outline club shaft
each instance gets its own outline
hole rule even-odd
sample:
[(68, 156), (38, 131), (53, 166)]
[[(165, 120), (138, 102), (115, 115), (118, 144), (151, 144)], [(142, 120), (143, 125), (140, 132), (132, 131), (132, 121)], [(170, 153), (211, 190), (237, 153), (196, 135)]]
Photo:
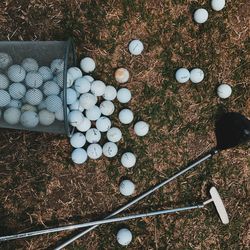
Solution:
[[(133, 205), (146, 197), (157, 190), (175, 179), (180, 176), (184, 174), (190, 170), (194, 168), (198, 165), (210, 158), (215, 154), (219, 152), (216, 150), (212, 150), (212, 151), (200, 159), (189, 165), (184, 169), (176, 174), (170, 178), (165, 180), (146, 192), (142, 194), (124, 206), (114, 212), (105, 218), (106, 219), (108, 219), (116, 215), (125, 210)], [(99, 226), (97, 225), (95, 225), (80, 233), (70, 239), (61, 245), (54, 249), (56, 250), (60, 250), (62, 249), (76, 240), (89, 232)]]
[(159, 215), (168, 214), (184, 211), (194, 209), (202, 208), (204, 207), (203, 203), (198, 205), (190, 206), (186, 207), (171, 209), (152, 212), (140, 214), (133, 215), (122, 217), (107, 219), (79, 224), (72, 225), (59, 227), (55, 228), (47, 229), (36, 231), (7, 236), (4, 236), (0, 237), (0, 241), (5, 241), (18, 239), (25, 238), (33, 236), (41, 235), (51, 233), (59, 232), (67, 230), (73, 230), (81, 228), (104, 224), (112, 223), (116, 222), (120, 222), (134, 219), (147, 217), (151, 216), (155, 216)]

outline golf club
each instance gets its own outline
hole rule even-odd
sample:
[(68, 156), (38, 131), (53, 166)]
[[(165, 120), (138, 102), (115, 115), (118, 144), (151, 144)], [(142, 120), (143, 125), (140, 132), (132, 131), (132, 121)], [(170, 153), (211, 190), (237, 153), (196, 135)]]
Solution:
[(24, 238), (51, 233), (59, 232), (67, 230), (72, 230), (86, 227), (98, 225), (125, 221), (133, 219), (142, 218), (146, 217), (159, 215), (168, 214), (184, 211), (195, 209), (203, 208), (206, 205), (212, 202), (213, 202), (216, 208), (218, 214), (223, 224), (227, 224), (229, 223), (229, 219), (224, 205), (222, 200), (216, 188), (212, 187), (210, 191), (211, 198), (208, 200), (200, 204), (179, 208), (158, 211), (128, 216), (102, 220), (98, 221), (89, 222), (85, 223), (66, 226), (62, 226), (60, 227), (42, 230), (30, 232), (17, 234), (16, 235), (4, 236), (0, 237), (0, 241), (5, 241), (19, 239)]

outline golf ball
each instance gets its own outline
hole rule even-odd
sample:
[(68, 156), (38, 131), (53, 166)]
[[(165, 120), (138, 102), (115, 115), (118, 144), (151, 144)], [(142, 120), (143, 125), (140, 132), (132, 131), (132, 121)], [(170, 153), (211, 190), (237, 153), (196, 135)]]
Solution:
[(103, 97), (106, 101), (107, 100), (111, 101), (115, 99), (117, 95), (117, 91), (116, 90), (113, 86), (109, 85), (107, 86), (106, 87)]
[(95, 62), (92, 58), (88, 57), (83, 58), (80, 62), (80, 66), (82, 70), (86, 73), (89, 73), (94, 71), (96, 66)]
[(131, 231), (126, 228), (122, 228), (124, 229), (120, 229), (117, 234), (117, 240), (120, 245), (125, 246), (129, 245), (132, 240), (132, 235)]
[(0, 69), (3, 69), (4, 70), (11, 65), (13, 61), (11, 57), (11, 56), (6, 53), (0, 52)]
[(68, 120), (71, 125), (72, 126), (77, 127), (82, 122), (84, 117), (82, 113), (82, 112), (75, 110), (71, 111), (70, 112), (68, 115)]
[(134, 127), (135, 134), (139, 136), (145, 136), (149, 131), (149, 124), (143, 121), (140, 121), (136, 123)]
[(100, 108), (95, 105), (96, 106), (91, 107), (90, 109), (86, 110), (86, 117), (91, 121), (95, 121), (99, 119), (101, 115), (101, 111)]
[(90, 91), (91, 85), (90, 83), (86, 78), (82, 77), (80, 78), (79, 78), (75, 81), (74, 86), (76, 91), (81, 94), (86, 93)]
[(81, 95), (79, 101), (80, 101), (80, 105), (85, 109), (88, 109), (94, 106), (97, 102), (97, 97), (90, 93), (85, 93)]
[(63, 59), (54, 59), (51, 63), (50, 68), (53, 74), (55, 74), (55, 75), (63, 71), (64, 69), (64, 63)]
[(79, 100), (77, 100), (72, 104), (70, 106), (70, 110), (78, 110), (82, 112), (85, 110), (81, 107)]
[(26, 92), (25, 97), (26, 101), (30, 104), (36, 106), (34, 105), (39, 105), (42, 100), (43, 100), (43, 96), (42, 92), (39, 89), (33, 88), (31, 89), (30, 89)]
[(129, 71), (127, 69), (123, 68), (118, 68), (115, 72), (115, 78), (117, 82), (122, 83), (126, 83), (129, 79)]
[(74, 103), (77, 99), (77, 94), (75, 90), (71, 88), (67, 88), (67, 93), (66, 91), (67, 95), (67, 104), (70, 105)]
[(144, 47), (143, 43), (139, 40), (135, 39), (137, 40), (132, 40), (129, 44), (129, 52), (133, 55), (140, 55), (142, 52), (144, 48)]
[(33, 71), (37, 71), (39, 67), (37, 61), (35, 59), (31, 58), (26, 58), (22, 61), (21, 65), (25, 70), (27, 72)]
[(10, 107), (12, 108), (9, 108), (4, 111), (4, 116), (3, 114), (4, 119), (7, 123), (11, 125), (14, 125), (20, 122), (19, 121), (21, 115), (21, 111), (17, 108)]
[(91, 92), (96, 96), (102, 96), (105, 92), (106, 86), (104, 82), (99, 80), (96, 80), (92, 82), (91, 87)]
[(73, 67), (69, 68), (67, 72), (73, 77), (73, 81), (75, 81), (77, 79), (82, 77), (82, 71), (77, 67)]
[(211, 6), (213, 10), (218, 11), (222, 10), (225, 6), (225, 0), (212, 0), (211, 2)]
[(21, 111), (22, 113), (26, 111), (30, 111), (37, 112), (37, 108), (34, 106), (29, 104), (25, 104), (21, 107)]
[(131, 99), (132, 96), (130, 90), (129, 90), (126, 88), (122, 88), (118, 90), (117, 94), (117, 98), (120, 103), (128, 103)]
[(37, 72), (31, 71), (33, 72), (28, 72), (25, 78), (25, 81), (26, 85), (32, 88), (39, 88), (43, 83), (43, 78), (41, 74)]
[(95, 144), (90, 144), (87, 149), (87, 154), (89, 157), (89, 158), (93, 159), (97, 159), (101, 157), (102, 153), (102, 148), (99, 144), (93, 143)]
[(100, 111), (103, 115), (108, 116), (112, 115), (115, 109), (115, 108), (114, 104), (110, 101), (103, 101), (100, 105)]
[(74, 133), (70, 139), (70, 143), (72, 147), (76, 148), (80, 148), (84, 146), (86, 142), (86, 139), (83, 133), (77, 132), (78, 133)]
[(55, 95), (52, 95), (48, 96), (45, 100), (46, 106), (48, 110), (52, 112), (56, 112), (62, 108), (62, 102), (61, 98)]
[(74, 149), (71, 155), (71, 157), (72, 161), (76, 164), (84, 164), (82, 163), (86, 162), (88, 156), (87, 155), (86, 151), (84, 149), (80, 148), (75, 148), (77, 149)]
[(0, 73), (0, 89), (7, 89), (9, 85), (9, 79), (5, 75)]
[(26, 92), (26, 87), (21, 83), (14, 83), (9, 86), (9, 93), (12, 98), (17, 99), (21, 99), (25, 96)]
[(82, 132), (85, 132), (89, 130), (91, 126), (91, 124), (90, 120), (85, 117), (84, 116), (80, 124), (77, 124), (76, 128), (78, 128), (76, 129)]
[(188, 69), (184, 68), (179, 68), (176, 72), (175, 77), (177, 81), (177, 82), (182, 83), (187, 83), (185, 82), (189, 81), (190, 77), (190, 73)]
[(124, 109), (119, 112), (119, 116), (118, 116), (121, 123), (124, 124), (128, 124), (132, 122), (134, 117), (133, 112), (129, 109)]
[(109, 118), (105, 117), (100, 117), (96, 122), (96, 128), (101, 132), (105, 132), (109, 130), (111, 126), (111, 122)]
[(135, 190), (135, 186), (133, 182), (129, 180), (123, 180), (120, 184), (120, 185), (119, 189), (121, 194), (125, 196), (129, 196), (133, 194)]
[(195, 68), (191, 70), (190, 73), (190, 78), (191, 82), (196, 83), (200, 83), (204, 78), (204, 73), (201, 69), (197, 68)]
[(50, 68), (46, 66), (43, 66), (39, 68), (38, 71), (41, 75), (43, 79), (44, 83), (45, 82), (49, 81), (53, 79), (53, 74)]
[(230, 86), (227, 84), (221, 84), (217, 89), (217, 93), (220, 98), (225, 99), (231, 96), (232, 92), (232, 90), (231, 86)]
[(4, 90), (0, 90), (0, 107), (4, 107), (6, 106), (10, 103), (11, 99), (11, 98), (8, 92)]
[(52, 124), (53, 124), (53, 123), (55, 120), (55, 114), (45, 109), (40, 111), (39, 112), (39, 120), (41, 125), (48, 126)]
[(205, 23), (208, 19), (208, 11), (206, 9), (200, 8), (201, 9), (197, 9), (194, 13), (194, 18), (195, 22), (199, 23), (200, 24)]
[[(55, 118), (59, 121), (63, 121), (64, 119), (64, 110), (62, 106), (58, 111), (55, 112)], [(67, 107), (67, 115), (68, 115), (70, 111), (69, 110)]]
[(58, 95), (60, 92), (60, 88), (56, 82), (52, 81), (49, 81), (45, 82), (42, 88), (43, 89), (43, 93), (47, 96), (52, 95)]
[(19, 100), (12, 99), (8, 105), (7, 107), (19, 108), (19, 110), (22, 106), (22, 102)]
[(91, 76), (89, 75), (84, 75), (83, 78), (87, 79), (91, 84), (94, 80), (95, 79)]
[(107, 139), (112, 142), (116, 142), (120, 141), (122, 137), (122, 133), (120, 129), (115, 127), (110, 128), (107, 132)]
[(121, 162), (122, 164), (125, 168), (129, 168), (133, 167), (136, 163), (136, 157), (133, 153), (129, 152), (127, 152), (123, 154), (121, 158)]
[(20, 121), (23, 126), (27, 128), (33, 128), (37, 126), (39, 122), (39, 118), (38, 114), (32, 111), (26, 111), (21, 114), (21, 116)]
[(24, 69), (19, 65), (15, 64), (15, 65), (10, 66), (7, 72), (7, 74), (9, 78), (12, 82), (21, 82), (25, 79), (26, 73)]
[(99, 142), (101, 138), (101, 135), (100, 131), (95, 128), (93, 128), (89, 129), (86, 133), (86, 140), (90, 143), (95, 143)]
[(108, 142), (104, 144), (103, 147), (103, 154), (107, 157), (111, 158), (115, 156), (117, 154), (118, 150), (118, 148), (116, 144), (112, 142)]

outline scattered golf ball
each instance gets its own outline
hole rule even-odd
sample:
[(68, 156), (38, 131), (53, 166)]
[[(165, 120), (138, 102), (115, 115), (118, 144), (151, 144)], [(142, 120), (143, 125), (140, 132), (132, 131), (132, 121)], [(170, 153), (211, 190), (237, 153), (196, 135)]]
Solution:
[(72, 147), (76, 148), (80, 148), (84, 146), (86, 142), (86, 139), (83, 133), (77, 132), (78, 133), (74, 133), (70, 139), (70, 143)]
[(222, 10), (225, 6), (225, 0), (212, 0), (211, 2), (211, 6), (213, 10), (218, 11)]
[(74, 149), (71, 155), (72, 161), (76, 164), (84, 164), (82, 163), (86, 162), (88, 156), (87, 155), (86, 151), (84, 149), (80, 148), (75, 148), (77, 149)]
[(6, 106), (10, 103), (11, 99), (11, 98), (8, 92), (4, 90), (0, 90), (0, 107), (4, 107)]
[(96, 80), (92, 82), (91, 87), (91, 92), (96, 96), (102, 96), (105, 92), (106, 86), (104, 82), (99, 80)]
[(101, 132), (105, 132), (109, 130), (111, 126), (111, 122), (109, 118), (105, 117), (100, 117), (96, 122), (96, 128)]
[(120, 188), (120, 193), (125, 196), (129, 196), (133, 194), (135, 190), (135, 186), (133, 182), (129, 180), (123, 180), (120, 184), (119, 190)]
[(20, 121), (23, 126), (27, 128), (33, 128), (37, 126), (39, 122), (39, 118), (38, 114), (32, 111), (27, 111), (23, 112), (20, 118)]
[(122, 164), (125, 168), (129, 168), (133, 167), (136, 163), (136, 157), (133, 153), (129, 152), (127, 152), (123, 154), (121, 158), (121, 162)]
[(103, 115), (108, 116), (112, 115), (115, 109), (115, 108), (114, 104), (110, 101), (106, 101), (108, 100), (104, 101), (100, 104), (100, 111)]
[(15, 65), (10, 66), (7, 72), (7, 74), (9, 78), (12, 82), (21, 82), (25, 79), (26, 73), (24, 69), (24, 68), (19, 65), (15, 64)]
[(115, 127), (110, 128), (107, 132), (107, 139), (112, 142), (116, 142), (120, 141), (122, 137), (122, 133), (120, 129)]
[(115, 78), (117, 82), (122, 83), (126, 83), (129, 79), (129, 71), (127, 69), (123, 68), (118, 68), (115, 72)]
[(144, 48), (144, 47), (143, 43), (139, 40), (135, 39), (137, 40), (132, 40), (129, 44), (129, 52), (133, 55), (140, 55), (142, 52)]
[(55, 95), (52, 95), (48, 96), (45, 100), (46, 106), (48, 110), (52, 112), (56, 112), (62, 108), (62, 102), (61, 98)]
[(176, 77), (177, 82), (182, 83), (187, 83), (185, 82), (189, 81), (190, 77), (190, 73), (188, 69), (184, 68), (180, 68), (176, 71), (175, 75), (175, 79)]
[(21, 83), (14, 83), (9, 86), (9, 93), (12, 98), (17, 99), (21, 99), (25, 96), (26, 92), (26, 87)]
[(63, 71), (64, 67), (64, 63), (63, 59), (54, 59), (51, 63), (50, 68), (53, 74), (55, 74), (55, 75)]
[(199, 23), (200, 24), (205, 23), (208, 19), (208, 11), (206, 9), (200, 8), (201, 9), (197, 9), (194, 13), (194, 18), (195, 22)]
[(79, 101), (80, 101), (80, 105), (85, 109), (88, 109), (94, 106), (97, 102), (97, 97), (90, 93), (85, 93), (81, 95)]
[(77, 94), (75, 90), (71, 88), (67, 88), (67, 104), (70, 105), (74, 103), (77, 99)]
[(91, 126), (91, 124), (90, 120), (85, 117), (84, 116), (82, 120), (79, 125), (78, 123), (76, 127), (77, 129), (78, 130), (82, 132), (85, 132), (89, 130)]
[(132, 122), (134, 117), (133, 112), (129, 109), (124, 109), (120, 111), (119, 114), (119, 119), (122, 124), (128, 124)]
[(25, 70), (27, 72), (33, 71), (37, 71), (39, 67), (37, 61), (35, 59), (31, 58), (26, 58), (22, 61), (21, 65)]
[(96, 106), (91, 107), (90, 109), (86, 110), (86, 117), (91, 121), (95, 121), (99, 119), (101, 115), (101, 111), (99, 107), (95, 105)]
[(83, 75), (81, 70), (77, 67), (72, 67), (70, 68), (69, 68), (67, 72), (72, 75), (73, 79), (73, 81), (77, 80), (77, 79), (82, 77), (82, 75)]
[(99, 142), (101, 138), (101, 134), (99, 130), (95, 128), (90, 128), (86, 133), (86, 140), (90, 143), (95, 143)]
[(126, 88), (122, 88), (118, 90), (117, 94), (117, 98), (120, 103), (128, 103), (131, 99), (132, 96), (130, 90), (129, 90)]
[(44, 83), (45, 82), (49, 81), (53, 79), (53, 74), (50, 68), (46, 66), (43, 66), (39, 68), (38, 71), (41, 75), (43, 79)]
[(10, 107), (12, 108), (9, 108), (5, 110), (3, 115), (4, 119), (7, 123), (11, 125), (14, 125), (20, 122), (19, 121), (21, 115), (21, 111), (17, 108)]
[(109, 85), (107, 86), (106, 87), (103, 97), (106, 101), (107, 100), (111, 101), (115, 99), (117, 95), (117, 91), (116, 90), (113, 86)]
[(132, 240), (132, 235), (131, 231), (126, 228), (122, 228), (124, 229), (120, 229), (117, 234), (117, 240), (120, 245), (125, 246), (129, 245)]
[(86, 73), (89, 73), (94, 71), (96, 66), (95, 61), (93, 59), (89, 57), (86, 57), (82, 59), (80, 63), (80, 66), (82, 70)]
[(149, 124), (143, 121), (140, 121), (136, 123), (134, 127), (135, 134), (139, 136), (145, 136), (149, 131)]
[(195, 68), (191, 70), (190, 73), (190, 78), (191, 82), (196, 83), (200, 83), (204, 78), (204, 73), (201, 69), (197, 68)]
[(93, 143), (95, 144), (90, 144), (87, 149), (87, 154), (89, 157), (89, 158), (93, 159), (97, 159), (101, 157), (102, 153), (102, 148), (99, 144)]
[(75, 110), (71, 111), (70, 112), (68, 115), (68, 120), (71, 125), (72, 126), (76, 127), (83, 121), (83, 117), (84, 117), (82, 113), (82, 112)]
[(47, 96), (52, 95), (58, 95), (60, 92), (60, 88), (56, 82), (52, 81), (49, 81), (45, 82), (42, 88), (43, 89), (43, 93)]
[(217, 93), (220, 98), (225, 99), (231, 96), (232, 92), (232, 90), (231, 86), (230, 86), (227, 84), (221, 84), (217, 89)]
[(0, 73), (0, 89), (7, 89), (9, 85), (9, 79), (5, 75)]
[(0, 52), (0, 69), (6, 70), (5, 69), (7, 68), (11, 65), (13, 61), (10, 55), (6, 53)]
[(40, 111), (39, 110), (38, 116), (39, 114), (39, 120), (41, 125), (48, 126), (52, 124), (53, 124), (53, 123), (55, 120), (55, 114), (45, 109)]
[(76, 91), (81, 94), (86, 93), (90, 91), (91, 85), (90, 83), (86, 78), (82, 77), (80, 78), (79, 78), (75, 81), (74, 86)]
[(116, 144), (112, 142), (108, 142), (104, 144), (103, 147), (103, 154), (107, 157), (111, 158), (115, 156), (117, 154), (118, 150), (118, 148)]

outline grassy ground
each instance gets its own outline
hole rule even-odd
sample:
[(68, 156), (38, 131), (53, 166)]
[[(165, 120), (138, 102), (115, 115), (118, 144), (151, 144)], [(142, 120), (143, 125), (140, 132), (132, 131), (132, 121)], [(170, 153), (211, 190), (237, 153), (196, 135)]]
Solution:
[[(225, 9), (220, 12), (213, 12), (209, 6), (209, 1), (174, 0), (164, 1), (156, 0), (124, 1), (42, 0), (2, 0), (0, 4), (0, 40), (38, 40), (61, 39), (73, 36), (76, 42), (78, 57), (91, 56), (97, 61), (97, 68), (94, 76), (116, 86), (113, 76), (115, 68), (122, 66), (128, 68), (131, 73), (131, 80), (127, 85), (132, 92), (134, 98), (128, 106), (135, 112), (136, 119), (144, 119), (150, 123), (150, 134), (144, 138), (134, 136), (132, 126), (122, 126), (124, 137), (119, 146), (119, 156), (126, 149), (132, 150), (138, 157), (137, 166), (130, 170), (122, 168), (118, 157), (111, 160), (104, 158), (77, 167), (70, 160), (71, 149), (66, 137), (0, 129), (0, 231), (1, 235), (85, 221), (102, 217), (129, 201), (118, 193), (118, 182), (125, 177), (131, 178), (136, 184), (136, 195), (174, 173), (190, 160), (195, 158), (215, 145), (214, 128), (214, 118), (219, 108), (240, 112), (250, 117), (249, 58), (250, 41), (248, 21), (250, 6), (248, 0), (228, 1)], [(137, 213), (190, 204), (207, 199), (210, 186), (214, 185), (219, 189), (224, 199), (231, 221), (227, 226), (221, 224), (213, 206), (201, 210), (168, 216), (138, 220), (127, 223), (102, 226), (74, 243), (69, 249), (119, 249), (115, 236), (118, 229), (124, 225), (131, 229), (134, 239), (127, 249), (250, 249), (249, 210), (249, 150), (245, 147), (225, 151), (212, 160), (200, 166), (194, 171), (163, 188), (147, 199), (132, 207), (127, 213)], [(69, 238), (73, 234), (67, 233), (59, 233), (4, 243), (0, 245), (0, 249), (50, 249)], [(175, 69), (182, 66), (190, 68), (200, 66), (205, 72), (205, 80), (198, 85), (176, 83), (173, 76)], [(192, 11), (201, 6), (207, 7), (209, 12), (209, 21), (203, 25), (197, 25), (192, 20)], [(145, 50), (141, 56), (131, 56), (127, 50), (128, 42), (134, 38), (139, 38), (144, 42)], [(233, 88), (233, 94), (228, 100), (220, 100), (216, 95), (216, 88), (220, 82), (229, 83)], [(118, 127), (117, 111), (112, 118)], [(117, 110), (123, 107), (117, 103)]]

